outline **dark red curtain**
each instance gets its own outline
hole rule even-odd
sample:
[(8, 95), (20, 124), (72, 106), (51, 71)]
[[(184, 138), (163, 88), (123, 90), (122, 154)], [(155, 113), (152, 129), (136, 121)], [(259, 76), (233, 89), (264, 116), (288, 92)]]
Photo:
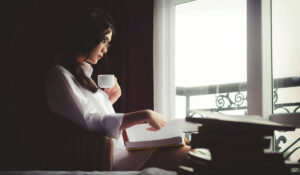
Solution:
[(115, 74), (119, 81), (122, 91), (121, 99), (116, 103), (115, 108), (118, 112), (129, 112), (147, 108), (149, 109), (153, 109), (153, 0), (130, 0), (124, 1), (120, 0), (118, 4), (113, 5), (111, 13), (116, 24), (116, 35), (113, 39), (113, 46), (108, 55), (108, 58), (100, 61), (96, 67), (97, 71), (95, 72), (94, 76), (100, 73), (111, 73)]
[(116, 34), (113, 38), (112, 45), (107, 58), (100, 61), (94, 68), (94, 79), (98, 73), (110, 73), (115, 74), (122, 89), (122, 97), (114, 106), (117, 112), (129, 112), (147, 108), (152, 109), (153, 103), (153, 0), (46, 0), (27, 0), (19, 1), (18, 0), (6, 2), (3, 6), (5, 9), (2, 16), (5, 18), (3, 26), (5, 30), (2, 41), (5, 45), (3, 54), (1, 74), (4, 82), (2, 92), (5, 97), (1, 100), (5, 102), (4, 109), (1, 116), (1, 134), (6, 133), (2, 142), (1, 146), (6, 148), (0, 150), (15, 149), (11, 154), (9, 151), (4, 151), (8, 162), (10, 157), (12, 163), (16, 161), (14, 154), (18, 157), (22, 157), (22, 148), (17, 146), (20, 143), (25, 139), (22, 134), (15, 132), (15, 129), (25, 127), (20, 132), (34, 133), (38, 132), (38, 126), (43, 119), (43, 114), (49, 110), (46, 104), (45, 93), (45, 80), (47, 72), (54, 62), (53, 58), (56, 52), (58, 39), (61, 32), (71, 15), (79, 8), (92, 7), (100, 8), (112, 15), (116, 29)]

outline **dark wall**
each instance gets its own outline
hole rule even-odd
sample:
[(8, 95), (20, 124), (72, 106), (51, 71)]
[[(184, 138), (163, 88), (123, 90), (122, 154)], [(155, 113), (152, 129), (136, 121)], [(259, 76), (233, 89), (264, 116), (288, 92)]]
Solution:
[(38, 131), (39, 127), (43, 120), (43, 116), (48, 110), (45, 99), (44, 90), (45, 79), (47, 72), (53, 63), (53, 58), (55, 54), (60, 33), (71, 16), (77, 9), (87, 7), (98, 7), (111, 14), (114, 20), (116, 29), (116, 34), (113, 38), (111, 49), (108, 54), (108, 58), (100, 61), (94, 68), (94, 79), (98, 73), (111, 73), (115, 74), (122, 89), (122, 98), (114, 105), (117, 112), (128, 112), (148, 108), (153, 109), (153, 6), (153, 0), (46, 0), (31, 0), (15, 1), (5, 2), (7, 3), (1, 6), (6, 8), (2, 11), (4, 18), (4, 30), (2, 38), (5, 46), (3, 53), (2, 65), (3, 85), (1, 91), (6, 96), (1, 99), (6, 103), (1, 111), (1, 134), (2, 142), (1, 146), (6, 150), (3, 154), (8, 163), (19, 161), (14, 157), (24, 157), (29, 156), (24, 153), (24, 147), (16, 145), (22, 145), (26, 136), (25, 132), (30, 134)]

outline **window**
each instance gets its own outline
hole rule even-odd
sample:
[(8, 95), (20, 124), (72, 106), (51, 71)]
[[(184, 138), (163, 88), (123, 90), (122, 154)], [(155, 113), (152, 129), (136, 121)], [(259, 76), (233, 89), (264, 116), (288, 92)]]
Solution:
[[(273, 44), (274, 48), (272, 48), (272, 34), (271, 30), (275, 25), (273, 16), (273, 26), (271, 22), (271, 0), (256, 1), (250, 0), (173, 0), (155, 0), (154, 7), (154, 100), (154, 109), (171, 118), (178, 117), (184, 117), (190, 112), (186, 109), (211, 109), (226, 113), (228, 112), (242, 114), (258, 115), (268, 118), (273, 113), (272, 62), (272, 54), (276, 57), (275, 49), (281, 45), (275, 46), (276, 38), (276, 31), (273, 31)], [(222, 107), (224, 96), (230, 97), (235, 100), (235, 92), (237, 94), (236, 98), (242, 101), (230, 106), (228, 102)], [(274, 79), (276, 79), (276, 69), (276, 58), (274, 58)], [(292, 75), (286, 75), (283, 77), (297, 76), (300, 74), (294, 74)], [(227, 89), (231, 89), (230, 93), (226, 92)], [(295, 61), (292, 65), (299, 65)], [(220, 104), (216, 105), (218, 101)]]
[(246, 22), (247, 18), (246, 5), (246, 0), (198, 0), (190, 2), (176, 5), (175, 10), (175, 84), (177, 92), (176, 100), (175, 113), (176, 118), (181, 118), (191, 114), (191, 109), (197, 109), (213, 111), (218, 111), (223, 113), (238, 114), (245, 114), (247, 111), (247, 102), (246, 98), (247, 94), (247, 37)]
[(299, 30), (300, 32), (300, 0), (272, 0), (272, 47), (273, 69), (273, 77), (274, 85), (273, 89), (274, 97), (274, 102), (273, 113), (293, 113), (300, 112), (300, 71), (299, 67), (300, 63), (300, 54), (299, 50), (300, 36)]

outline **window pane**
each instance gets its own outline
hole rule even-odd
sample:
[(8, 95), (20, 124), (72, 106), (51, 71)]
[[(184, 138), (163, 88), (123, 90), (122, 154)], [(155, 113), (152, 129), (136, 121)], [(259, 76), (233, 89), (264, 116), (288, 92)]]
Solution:
[[(189, 109), (201, 109), (219, 111), (223, 113), (238, 114), (245, 114), (247, 109), (246, 97), (247, 93), (247, 72), (246, 45), (247, 41), (246, 20), (246, 0), (197, 0), (191, 2), (177, 5), (175, 11), (175, 80), (177, 96), (182, 96), (186, 98), (176, 98), (176, 118), (181, 118), (187, 116)], [(183, 102), (178, 102), (178, 100), (187, 100), (187, 103)], [(187, 104), (187, 107), (181, 104)]]
[(272, 0), (272, 43), (273, 75), (274, 87), (273, 91), (274, 95), (274, 100), (273, 113), (289, 113), (300, 112), (300, 68), (299, 70), (300, 62), (300, 54), (299, 50), (300, 40), (300, 0)]

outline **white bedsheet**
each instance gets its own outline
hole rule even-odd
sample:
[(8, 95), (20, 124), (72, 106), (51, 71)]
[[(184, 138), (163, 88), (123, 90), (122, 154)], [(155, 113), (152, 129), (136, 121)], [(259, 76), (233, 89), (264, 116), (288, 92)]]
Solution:
[(95, 171), (91, 172), (85, 171), (4, 171), (0, 172), (0, 175), (177, 175), (177, 173), (173, 171), (169, 171), (157, 168), (147, 168), (141, 171), (110, 171), (112, 172), (106, 171)]

